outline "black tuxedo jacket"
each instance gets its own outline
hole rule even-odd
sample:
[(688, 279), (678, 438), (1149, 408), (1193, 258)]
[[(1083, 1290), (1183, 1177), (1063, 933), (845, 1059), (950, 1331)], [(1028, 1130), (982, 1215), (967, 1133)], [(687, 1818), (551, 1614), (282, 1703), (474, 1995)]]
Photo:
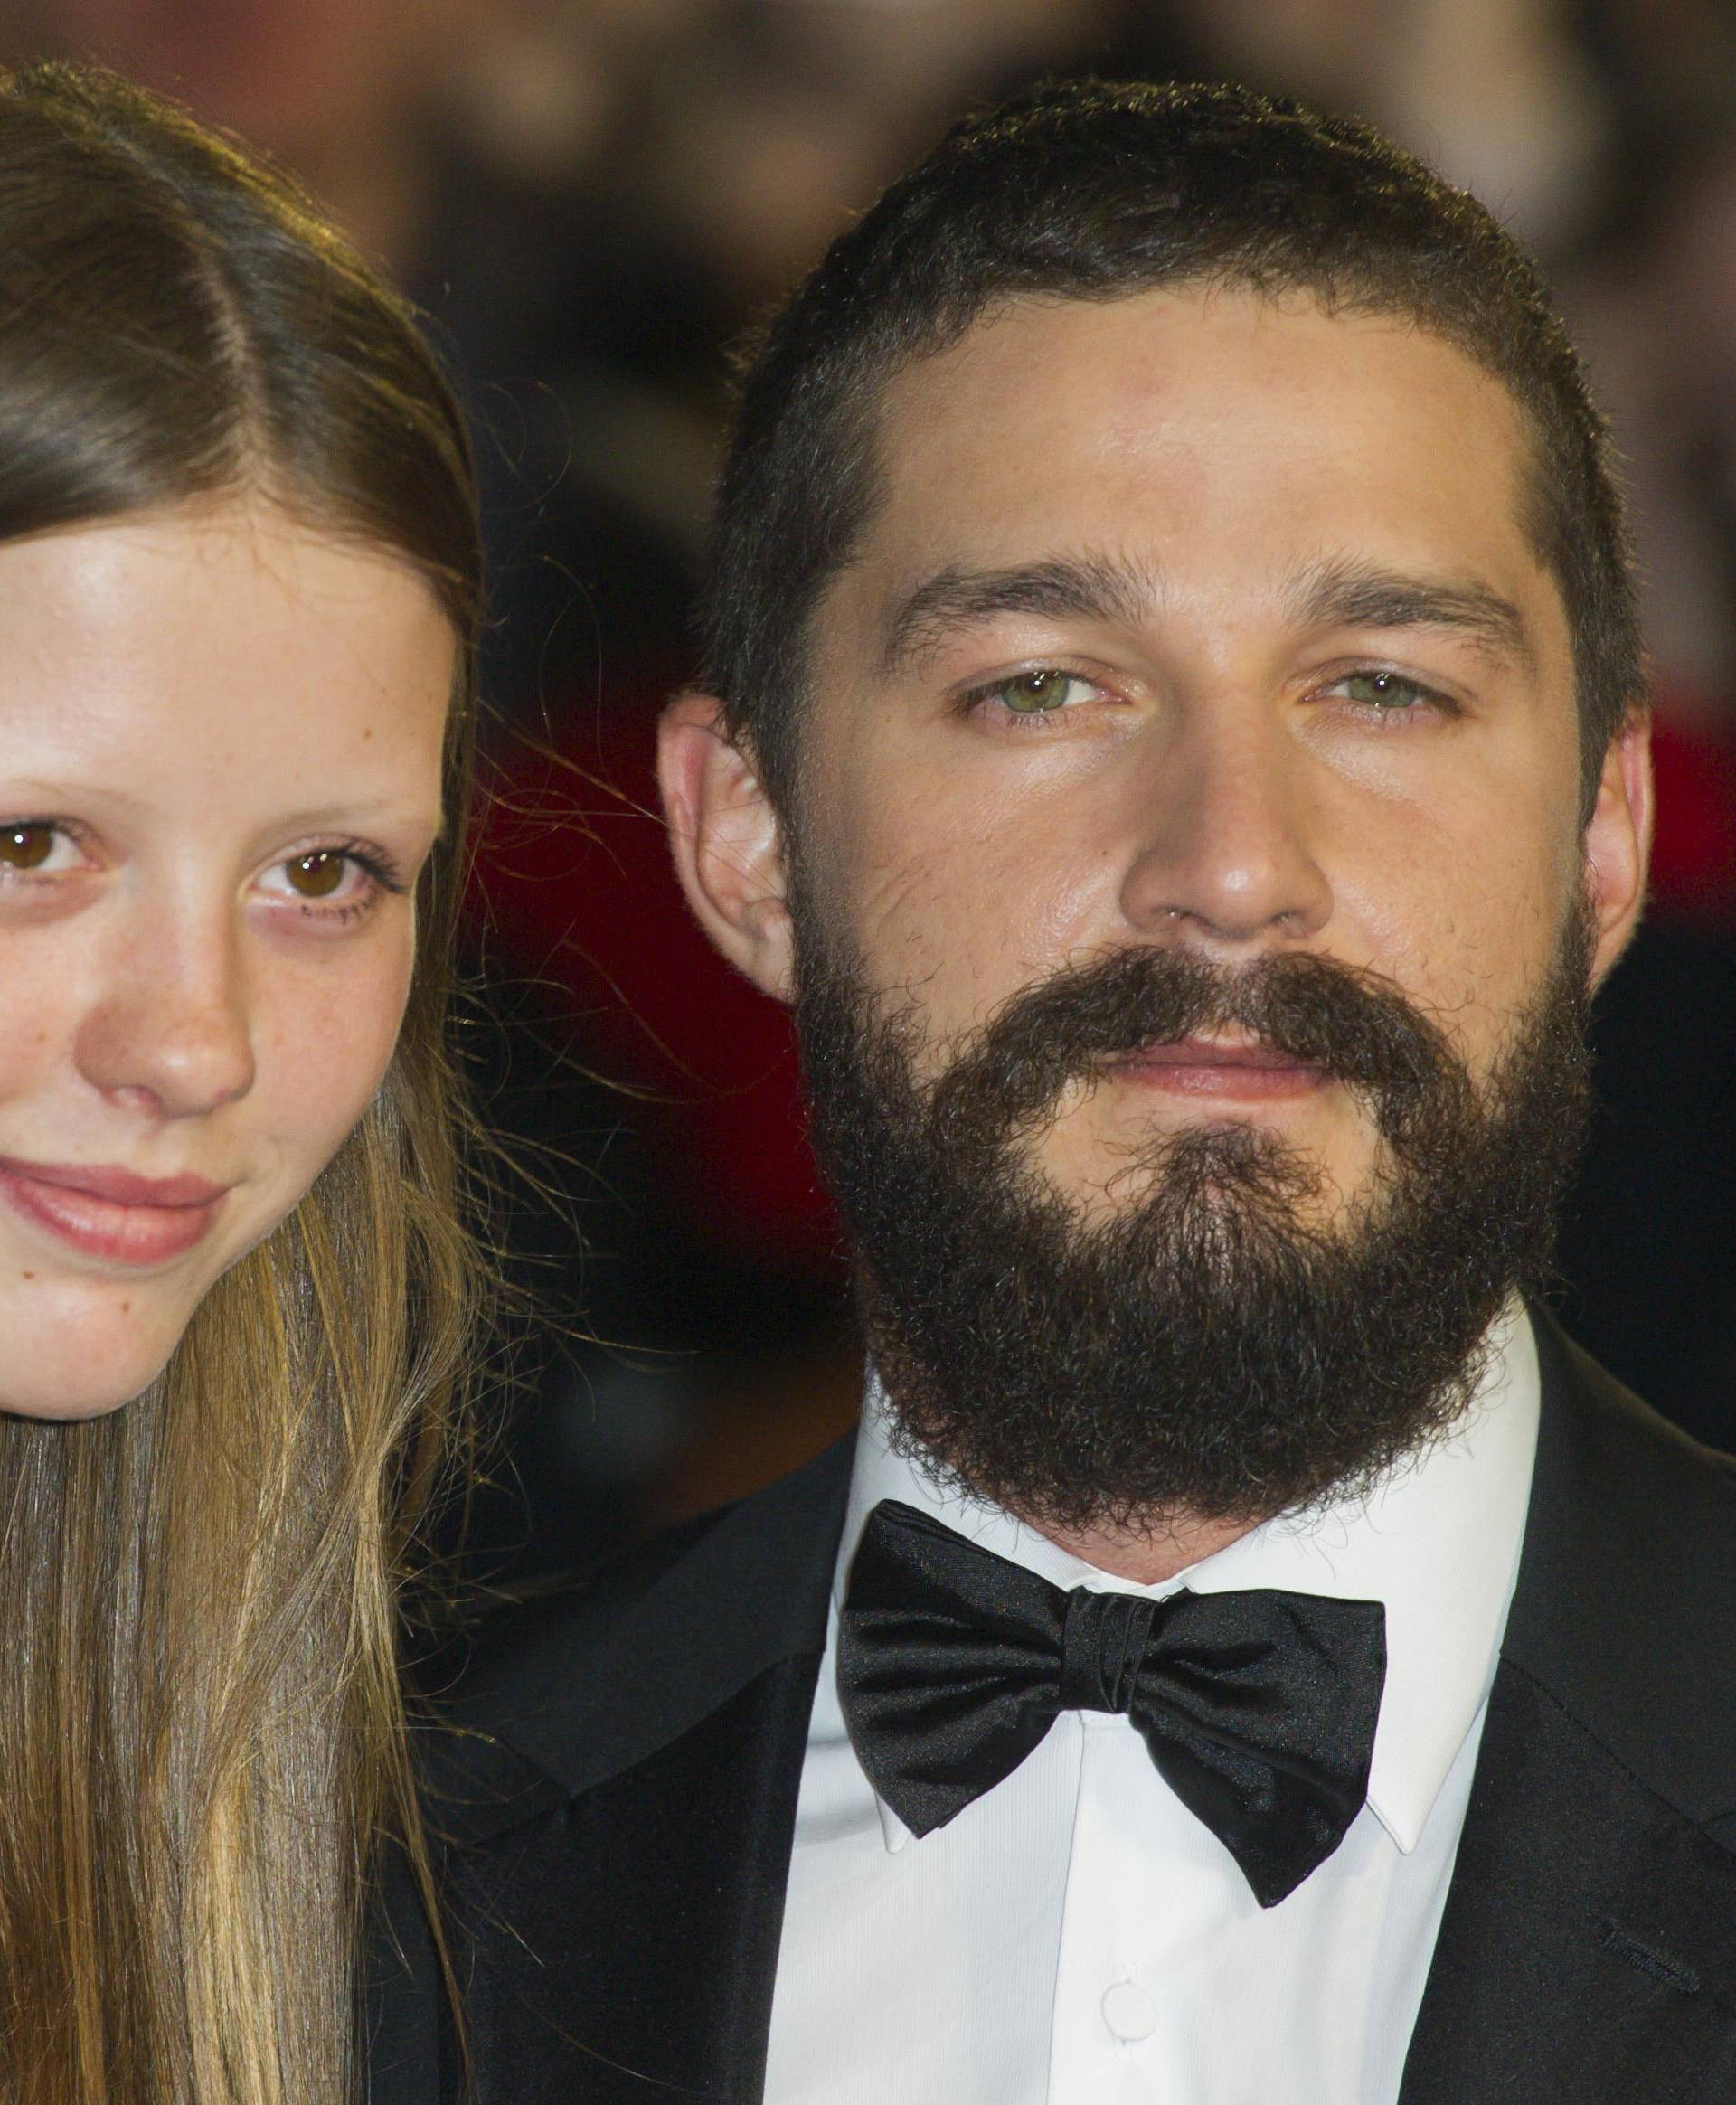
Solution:
[[(440, 1835), (448, 1931), (465, 1991), (476, 2094), (484, 2105), (745, 2105), (760, 2100), (794, 1816), (851, 1462), (846, 1443), (766, 1492), (679, 1532), (585, 1595), (542, 1603), (482, 1640), (429, 1748), (431, 1819)], [(1698, 1448), (1651, 1413), (1542, 1319), (1543, 1411), (1535, 1478), (1517, 1582), (1448, 1904), (1405, 2071), (1401, 2104), (1730, 2105), (1736, 2097), (1736, 1464)], [(444, 2105), (467, 2095), (424, 1919), (401, 1891), (390, 1891), (368, 2016), (373, 2105)]]

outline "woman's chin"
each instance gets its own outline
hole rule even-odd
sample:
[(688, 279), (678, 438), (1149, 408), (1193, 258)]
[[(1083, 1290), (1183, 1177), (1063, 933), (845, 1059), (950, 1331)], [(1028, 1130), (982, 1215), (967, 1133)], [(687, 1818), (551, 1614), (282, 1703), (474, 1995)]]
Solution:
[(167, 1360), (168, 1351), (128, 1352), (94, 1362), (89, 1353), (80, 1355), (50, 1350), (39, 1355), (11, 1354), (11, 1364), (0, 1372), (0, 1416), (58, 1422), (79, 1422), (104, 1417), (132, 1402), (153, 1383)]
[(138, 1279), (44, 1267), (28, 1286), (0, 1271), (0, 1415), (52, 1421), (77, 1421), (102, 1417), (135, 1401), (156, 1381), (179, 1345), (208, 1282), (178, 1271), (171, 1277)]
[(126, 1384), (118, 1389), (111, 1386), (93, 1387), (87, 1392), (70, 1394), (62, 1389), (36, 1392), (9, 1382), (0, 1385), (0, 1416), (49, 1422), (70, 1423), (88, 1421), (107, 1416), (136, 1400), (154, 1376), (147, 1376), (144, 1382)]

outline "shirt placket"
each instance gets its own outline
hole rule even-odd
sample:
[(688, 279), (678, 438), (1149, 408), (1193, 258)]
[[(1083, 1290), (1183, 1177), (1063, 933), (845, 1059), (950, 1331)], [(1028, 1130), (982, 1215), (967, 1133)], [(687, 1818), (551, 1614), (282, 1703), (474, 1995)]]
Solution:
[(1146, 2100), (1185, 2098), (1179, 2013), (1171, 2006), (1184, 1968), (1174, 1963), (1197, 1910), (1197, 1897), (1168, 1892), (1155, 1847), (1152, 1794), (1165, 1791), (1140, 1738), (1124, 1717), (1090, 1715), (1064, 1719), (1061, 1726), (1080, 1735), (1080, 1786), (1057, 1968), (1048, 2105), (1146, 2105)]

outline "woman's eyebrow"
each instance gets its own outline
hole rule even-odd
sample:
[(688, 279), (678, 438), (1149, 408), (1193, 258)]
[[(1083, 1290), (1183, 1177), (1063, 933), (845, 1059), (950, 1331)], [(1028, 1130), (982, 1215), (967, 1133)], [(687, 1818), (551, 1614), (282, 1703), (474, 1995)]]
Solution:
[(32, 803), (45, 810), (64, 805), (86, 802), (98, 798), (128, 810), (144, 810), (146, 801), (106, 779), (89, 783), (71, 773), (54, 778), (0, 774), (0, 796), (12, 807)]

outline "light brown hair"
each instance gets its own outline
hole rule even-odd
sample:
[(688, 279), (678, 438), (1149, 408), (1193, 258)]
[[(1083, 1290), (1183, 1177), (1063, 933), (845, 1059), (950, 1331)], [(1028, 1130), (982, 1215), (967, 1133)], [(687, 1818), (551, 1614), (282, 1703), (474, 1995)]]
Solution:
[(415, 563), (437, 592), (461, 647), (446, 752), (446, 832), (420, 883), (415, 971), (401, 1039), (377, 1101), (294, 1214), (212, 1288), (161, 1378), (137, 1401), (88, 1424), (0, 1419), (0, 2086), (15, 2105), (332, 2105), (357, 2093), (357, 1978), (368, 1879), (384, 1833), (420, 1858), (397, 1668), (401, 1583), (427, 1505), (455, 1448), (484, 1270), (460, 1222), (463, 1156), (444, 1030), (471, 750), (480, 563), (470, 451), (448, 386), (406, 308), (287, 181), (173, 109), (106, 73), (47, 66), (0, 76), (0, 539), (229, 493), (267, 496), (306, 525), (391, 550)]

